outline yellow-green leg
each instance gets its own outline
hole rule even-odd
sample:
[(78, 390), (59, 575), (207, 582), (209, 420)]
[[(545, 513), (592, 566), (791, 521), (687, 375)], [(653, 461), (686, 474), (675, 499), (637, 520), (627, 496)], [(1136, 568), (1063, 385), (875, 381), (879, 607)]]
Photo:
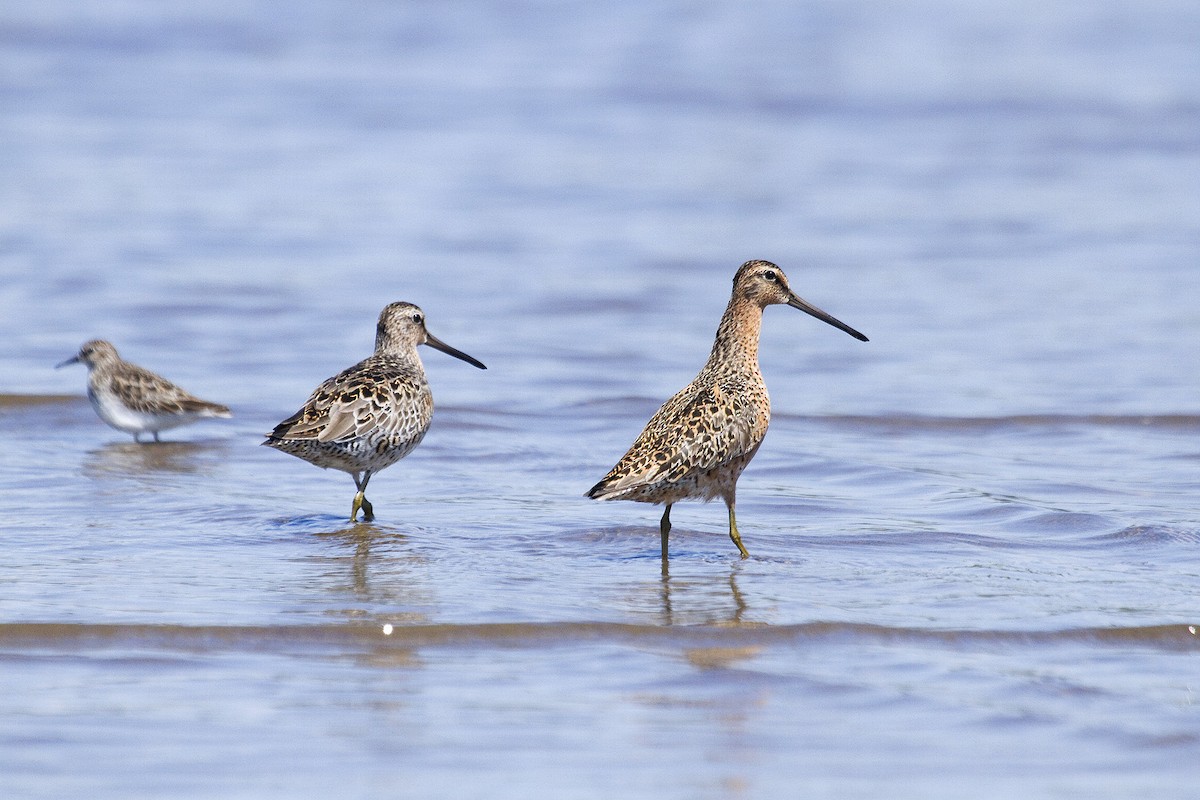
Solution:
[(372, 473), (368, 470), (361, 477), (357, 474), (352, 474), (358, 491), (355, 496), (352, 507), (351, 522), (357, 521), (357, 515), (360, 509), (363, 511), (363, 521), (368, 522), (373, 521), (374, 517), (373, 508), (369, 501), (365, 498), (365, 490)]
[(361, 490), (355, 495), (352, 507), (351, 521), (357, 521), (357, 515), (360, 509), (363, 511), (363, 522), (370, 522), (374, 520), (373, 508), (371, 504), (365, 497), (365, 493)]
[(744, 546), (737, 528), (734, 507), (734, 503), (728, 503), (729, 521), (729, 530), (730, 538), (737, 547), (741, 554), (741, 558), (745, 559), (749, 557), (749, 553)]

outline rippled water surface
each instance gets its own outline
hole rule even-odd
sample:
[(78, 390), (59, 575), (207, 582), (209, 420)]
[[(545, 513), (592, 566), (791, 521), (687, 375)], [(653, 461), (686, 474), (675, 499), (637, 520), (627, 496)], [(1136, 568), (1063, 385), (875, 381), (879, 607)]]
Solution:
[[(526, 3), (261, 3), (49, 2), (0, 9), (0, 580), (0, 795), (25, 798), (234, 797), (1193, 797), (1200, 774), (1200, 402), (1200, 49), (1200, 12), (1190, 3)], [(739, 484), (739, 522), (751, 559), (737, 559), (720, 504), (676, 506), (669, 573), (660, 570), (656, 507), (584, 499), (656, 408), (704, 363), (737, 264), (755, 256), (779, 262), (799, 294), (872, 337), (866, 345), (785, 306), (767, 309), (760, 357), (774, 407), (770, 436)], [(352, 481), (260, 446), (261, 434), (299, 406), (316, 383), (370, 353), (378, 310), (396, 299), (420, 303), (436, 336), (488, 363), (484, 373), (429, 349), (422, 353), (439, 408), (422, 447), (371, 482), (376, 523), (349, 524)], [(89, 337), (111, 338), (128, 358), (234, 409), (235, 419), (201, 423), (142, 446), (99, 422), (83, 395), (84, 369), (52, 369)]]

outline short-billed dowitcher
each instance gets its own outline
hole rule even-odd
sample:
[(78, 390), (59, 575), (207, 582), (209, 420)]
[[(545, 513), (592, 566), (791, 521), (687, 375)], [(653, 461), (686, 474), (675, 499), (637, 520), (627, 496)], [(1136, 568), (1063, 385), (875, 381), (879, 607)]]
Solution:
[(84, 343), (76, 355), (55, 366), (59, 367), (82, 362), (88, 367), (88, 397), (100, 418), (113, 428), (132, 434), (138, 442), (142, 433), (152, 433), (155, 441), (159, 441), (159, 432), (191, 423), (203, 418), (231, 418), (230, 409), (226, 406), (199, 399), (171, 382), (141, 367), (121, 359), (115, 347), (106, 340), (94, 340)]
[(730, 537), (744, 559), (748, 556), (735, 523), (736, 481), (763, 441), (770, 419), (770, 402), (757, 360), (763, 309), (768, 305), (785, 304), (801, 310), (865, 342), (867, 337), (794, 294), (783, 271), (770, 261), (754, 260), (744, 263), (734, 275), (732, 296), (721, 320), (710, 357), (694, 380), (665, 403), (651, 418), (629, 450), (600, 482), (588, 491), (586, 497), (666, 504), (660, 523), (661, 548), (664, 570), (668, 552), (669, 515), (673, 504), (688, 497), (707, 501), (720, 496), (727, 505)]
[(433, 400), (417, 347), (423, 343), (482, 369), (487, 369), (480, 361), (438, 340), (426, 330), (424, 312), (413, 303), (395, 302), (383, 309), (378, 322), (374, 354), (320, 384), (298, 412), (278, 424), (262, 443), (305, 460), (321, 468), (332, 468), (352, 474), (357, 490), (352, 506), (351, 521), (355, 521), (361, 508), (364, 521), (374, 520), (373, 508), (364, 495), (371, 476), (405, 457), (421, 442), (431, 424)]

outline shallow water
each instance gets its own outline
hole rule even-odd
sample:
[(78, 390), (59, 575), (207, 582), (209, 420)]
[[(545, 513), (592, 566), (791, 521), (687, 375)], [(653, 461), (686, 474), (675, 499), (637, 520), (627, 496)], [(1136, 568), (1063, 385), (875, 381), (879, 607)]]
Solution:
[[(16, 797), (284, 796), (625, 797), (1190, 797), (1199, 774), (1200, 411), (1197, 407), (1200, 291), (1200, 15), (1190, 3), (1068, 4), (824, 3), (548, 5), (299, 4), (284, 18), (269, 4), (45, 3), (0, 9), (0, 271), (0, 536), (0, 795)], [(669, 575), (660, 574), (656, 507), (584, 499), (650, 414), (703, 364), (737, 264), (754, 256), (779, 261), (801, 295), (872, 337), (865, 345), (786, 307), (766, 310), (761, 359), (775, 410), (770, 435), (739, 485), (739, 522), (752, 559), (737, 560), (720, 505), (677, 505)], [(371, 482), (376, 524), (348, 524), (352, 481), (259, 446), (262, 433), (297, 408), (317, 382), (369, 353), (378, 309), (397, 298), (422, 304), (434, 334), (489, 364), (484, 373), (432, 351), (423, 355), (439, 408), (423, 446)], [(83, 396), (83, 369), (51, 369), (90, 336), (111, 338), (126, 356), (234, 409), (234, 420), (205, 422), (144, 446), (100, 424)]]

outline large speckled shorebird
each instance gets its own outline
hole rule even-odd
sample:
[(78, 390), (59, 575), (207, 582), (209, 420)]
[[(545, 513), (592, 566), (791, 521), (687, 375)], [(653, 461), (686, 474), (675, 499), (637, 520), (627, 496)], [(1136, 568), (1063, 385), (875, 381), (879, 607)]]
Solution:
[(770, 421), (770, 402), (757, 359), (763, 308), (773, 304), (785, 304), (801, 310), (865, 342), (867, 337), (792, 293), (783, 270), (771, 262), (754, 260), (744, 263), (734, 275), (732, 296), (721, 320), (710, 357), (695, 379), (667, 402), (654, 414), (629, 450), (600, 482), (587, 491), (586, 497), (666, 504), (660, 523), (661, 549), (665, 571), (672, 504), (684, 499), (710, 500), (720, 496), (728, 507), (729, 535), (743, 558), (749, 557), (735, 523), (736, 481), (763, 441)]
[(230, 418), (231, 414), (229, 407), (200, 399), (169, 381), (139, 366), (121, 359), (115, 347), (106, 340), (92, 340), (83, 344), (76, 355), (55, 366), (60, 367), (83, 362), (88, 368), (88, 398), (101, 419), (113, 428), (132, 434), (138, 443), (142, 433), (152, 433), (154, 441), (159, 441), (159, 432), (191, 423), (204, 418)]
[(379, 317), (374, 354), (322, 383), (298, 412), (278, 424), (262, 443), (305, 460), (321, 468), (332, 468), (352, 474), (357, 490), (352, 506), (351, 521), (355, 521), (361, 508), (364, 521), (374, 520), (373, 508), (364, 495), (371, 476), (405, 457), (421, 442), (430, 425), (434, 403), (417, 347), (423, 343), (484, 370), (486, 365), (427, 333), (423, 311), (412, 303), (396, 302), (384, 308)]

